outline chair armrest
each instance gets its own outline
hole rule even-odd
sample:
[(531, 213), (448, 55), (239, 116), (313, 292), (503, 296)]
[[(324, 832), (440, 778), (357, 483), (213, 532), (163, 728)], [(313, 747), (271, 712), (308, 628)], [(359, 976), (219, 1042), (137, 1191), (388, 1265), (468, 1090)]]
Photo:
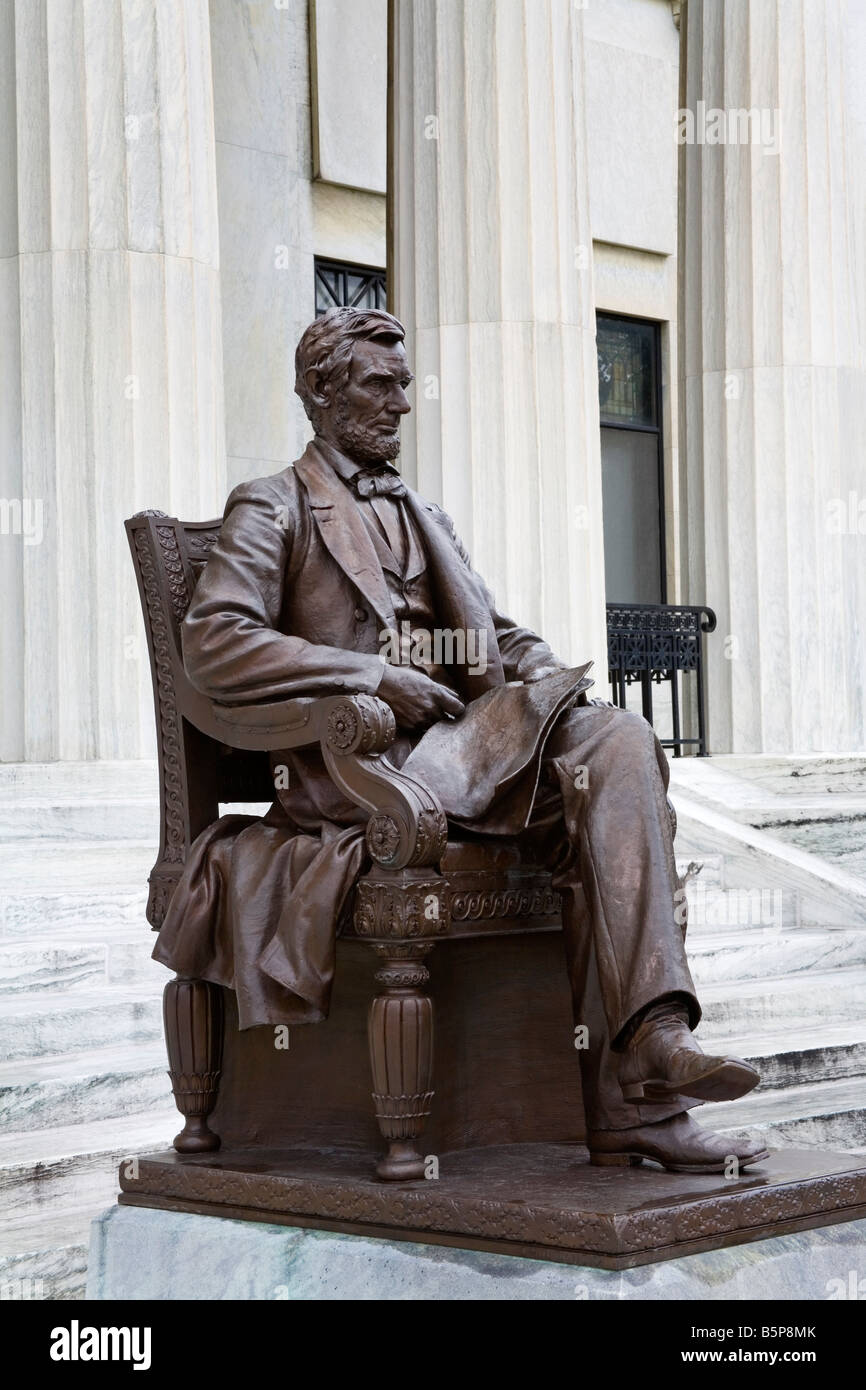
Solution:
[[(193, 687), (183, 671), (175, 671), (175, 679), (180, 713), (201, 732), (227, 746), (243, 750), (272, 752), (311, 746), (321, 741), (328, 727), (329, 718), (334, 707), (366, 697), (348, 696), (305, 697), (261, 703), (225, 704), (211, 700)], [(386, 748), (395, 736), (395, 729), (381, 747)]]
[(360, 695), (331, 701), (321, 734), (322, 755), (332, 780), (349, 799), (370, 812), (365, 838), (371, 858), (386, 868), (395, 869), (437, 864), (447, 845), (447, 820), (437, 799), (428, 788), (381, 756), (396, 738), (396, 724), (390, 707), (376, 696)]
[(185, 681), (180, 706), (184, 717), (209, 737), (234, 748), (272, 752), (319, 745), (330, 777), (347, 798), (370, 813), (366, 834), (367, 847), (373, 860), (391, 869), (434, 864), (442, 857), (447, 841), (447, 820), (435, 796), (414, 778), (403, 773), (382, 756), (396, 739), (396, 724), (390, 706), (375, 696), (360, 694), (297, 699), (259, 704), (221, 705), (206, 698)]
[(300, 698), (263, 704), (227, 705), (209, 701), (209, 728), (205, 731), (231, 747), (272, 751), (303, 746), (317, 742), (317, 707), (322, 701), (312, 698)]

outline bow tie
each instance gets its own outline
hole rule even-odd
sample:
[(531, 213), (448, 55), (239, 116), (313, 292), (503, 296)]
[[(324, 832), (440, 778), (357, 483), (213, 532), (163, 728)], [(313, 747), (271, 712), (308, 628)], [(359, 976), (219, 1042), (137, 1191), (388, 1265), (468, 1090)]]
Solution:
[(377, 470), (360, 470), (351, 479), (351, 485), (357, 496), (363, 500), (375, 496), (390, 496), (396, 499), (405, 497), (407, 489), (400, 475), (393, 468), (388, 467)]

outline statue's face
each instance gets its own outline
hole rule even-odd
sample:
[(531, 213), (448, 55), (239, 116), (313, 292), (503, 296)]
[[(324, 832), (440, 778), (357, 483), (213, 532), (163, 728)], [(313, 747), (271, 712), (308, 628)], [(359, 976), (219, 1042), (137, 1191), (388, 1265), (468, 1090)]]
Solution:
[(399, 426), (401, 417), (411, 409), (405, 390), (413, 379), (403, 343), (360, 341), (355, 346), (348, 379), (344, 387), (336, 392), (333, 403), (323, 423), (322, 433), (349, 457), (358, 462), (366, 463), (397, 458), (400, 449)]

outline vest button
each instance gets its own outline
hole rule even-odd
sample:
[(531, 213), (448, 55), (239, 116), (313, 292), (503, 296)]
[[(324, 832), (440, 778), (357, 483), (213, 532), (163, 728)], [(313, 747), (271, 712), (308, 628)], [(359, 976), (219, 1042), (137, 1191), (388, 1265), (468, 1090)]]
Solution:
[(365, 622), (368, 618), (368, 613), (366, 609), (362, 607), (356, 607), (354, 611), (354, 617), (357, 622)]

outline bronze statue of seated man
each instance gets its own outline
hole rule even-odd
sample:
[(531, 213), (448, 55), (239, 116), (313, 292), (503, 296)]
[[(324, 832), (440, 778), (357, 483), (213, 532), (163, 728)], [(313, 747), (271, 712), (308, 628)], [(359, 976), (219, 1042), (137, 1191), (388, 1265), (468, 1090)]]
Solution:
[[(443, 511), (406, 487), (394, 465), (411, 376), (401, 323), (385, 312), (336, 308), (306, 329), (297, 348), (295, 386), (316, 434), (301, 458), (278, 474), (238, 486), (182, 627), (184, 661), (191, 683), (214, 701), (233, 703), (352, 693), (374, 695), (391, 706), (400, 736), (387, 755), (401, 766), (431, 725), (460, 718), (467, 705), (510, 683), (540, 683), (568, 670), (540, 637), (501, 614)], [(507, 733), (511, 758), (517, 754), (525, 773), (505, 789), (490, 747), (463, 741), (453, 782), (472, 789), (471, 805), (456, 820), (464, 831), (524, 839), (551, 869), (559, 891), (575, 1022), (589, 1030), (580, 1060), (591, 1162), (618, 1165), (653, 1159), (674, 1172), (722, 1172), (733, 1156), (741, 1167), (768, 1156), (760, 1145), (708, 1132), (687, 1114), (698, 1103), (739, 1097), (758, 1084), (758, 1073), (743, 1060), (705, 1055), (692, 1034), (701, 1017), (677, 916), (677, 878), (667, 797), (668, 763), (653, 730), (641, 716), (577, 695), (542, 729), (530, 700)], [(275, 759), (278, 801), (263, 821), (224, 818), (199, 837), (173, 898), (154, 955), (176, 971), (235, 989), (241, 1027), (318, 1022), (327, 1017), (337, 930), (364, 862), (364, 814), (329, 779), (319, 748), (304, 748)], [(435, 637), (442, 632), (464, 634), (463, 652), (441, 651)], [(580, 885), (589, 916), (574, 905)]]

